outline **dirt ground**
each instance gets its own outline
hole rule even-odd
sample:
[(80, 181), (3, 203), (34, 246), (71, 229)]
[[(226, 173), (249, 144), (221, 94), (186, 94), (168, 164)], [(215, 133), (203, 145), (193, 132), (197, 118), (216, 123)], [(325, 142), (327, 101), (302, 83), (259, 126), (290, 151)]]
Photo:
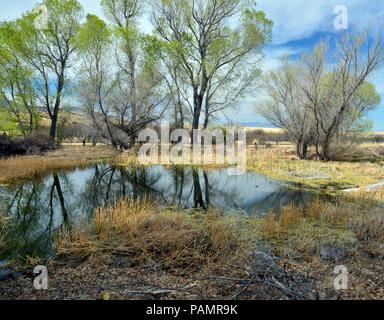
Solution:
[[(290, 259), (268, 260), (265, 255), (258, 255), (257, 262), (250, 263), (245, 272), (240, 265), (232, 264), (207, 268), (203, 267), (167, 270), (155, 265), (135, 266), (127, 259), (116, 259), (107, 263), (91, 260), (78, 264), (52, 265), (48, 267), (48, 290), (36, 290), (33, 285), (34, 275), (31, 268), (9, 274), (0, 281), (0, 300), (231, 300), (235, 299), (246, 300), (285, 300), (296, 299), (345, 300), (357, 300), (384, 299), (384, 280), (382, 276), (384, 269), (384, 246), (380, 246), (374, 258), (371, 252), (353, 249), (341, 260), (316, 255), (307, 261), (294, 261)], [(347, 290), (335, 291), (334, 286), (335, 275), (334, 268), (341, 265), (348, 269)]]

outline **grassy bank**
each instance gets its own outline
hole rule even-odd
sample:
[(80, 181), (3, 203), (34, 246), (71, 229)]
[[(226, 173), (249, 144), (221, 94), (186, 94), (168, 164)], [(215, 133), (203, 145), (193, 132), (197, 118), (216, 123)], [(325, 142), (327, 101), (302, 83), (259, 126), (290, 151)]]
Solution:
[(58, 260), (63, 257), (76, 260), (93, 259), (111, 259), (113, 255), (129, 257), (130, 261), (140, 265), (159, 262), (164, 267), (191, 267), (212, 262), (222, 261), (228, 257), (236, 255), (236, 250), (244, 245), (239, 244), (240, 239), (235, 234), (236, 230), (214, 210), (209, 210), (206, 214), (191, 216), (184, 212), (163, 208), (159, 208), (157, 204), (146, 201), (122, 199), (109, 206), (103, 206), (95, 210), (93, 221), (87, 222), (85, 226), (78, 226), (71, 230), (63, 230), (57, 235), (55, 241)]
[(71, 169), (77, 167), (83, 167), (96, 161), (113, 159), (118, 153), (110, 147), (100, 146), (92, 148), (91, 147), (73, 146), (64, 146), (59, 149), (45, 153), (40, 156), (18, 156), (4, 159), (0, 159), (0, 183), (7, 183), (22, 180), (31, 179), (50, 172), (60, 170)]
[(340, 161), (324, 162), (313, 160), (298, 160), (290, 147), (286, 147), (267, 150), (255, 150), (249, 147), (247, 154), (247, 169), (254, 170), (274, 178), (295, 183), (301, 188), (335, 195), (339, 194), (341, 190), (356, 187), (360, 187), (379, 182), (384, 180), (383, 160), (379, 157), (374, 161), (363, 160), (359, 161)]
[(234, 215), (212, 208), (205, 212), (200, 211), (178, 210), (171, 208), (162, 208), (144, 199), (143, 201), (122, 199), (107, 207), (103, 206), (95, 210), (93, 221), (87, 221), (84, 226), (78, 226), (70, 230), (62, 230), (56, 237), (57, 258), (64, 257), (79, 260), (100, 256), (115, 254), (133, 257), (138, 264), (159, 261), (165, 266), (201, 265), (211, 261), (222, 261), (231, 256), (237, 256), (239, 250), (248, 250), (253, 246), (260, 244), (260, 239), (264, 240), (264, 244), (279, 255), (298, 256), (317, 254), (322, 246), (334, 246), (355, 245), (359, 242), (364, 243), (378, 243), (384, 239), (384, 218), (380, 213), (380, 208), (370, 202), (350, 197), (341, 197), (332, 202), (316, 199), (303, 207), (285, 206), (278, 212), (270, 211), (265, 218)]
[[(290, 299), (343, 298), (347, 299), (384, 298), (381, 260), (384, 256), (384, 220), (383, 216), (384, 188), (371, 192), (365, 192), (363, 186), (384, 180), (381, 161), (341, 162), (298, 161), (289, 147), (270, 149), (248, 149), (247, 168), (278, 179), (294, 182), (310, 190), (334, 195), (331, 201), (316, 199), (302, 207), (287, 205), (277, 212), (272, 210), (264, 217), (246, 217), (210, 208), (208, 212), (160, 207), (146, 198), (142, 201), (121, 199), (112, 205), (97, 208), (89, 221), (71, 228), (59, 230), (55, 236), (56, 256), (49, 266), (52, 279), (52, 291), (36, 293), (30, 286), (30, 276), (25, 275), (15, 280), (8, 280), (2, 283), (5, 299), (31, 298), (142, 299), (235, 299)], [(65, 146), (42, 159), (38, 157), (17, 158), (6, 166), (7, 159), (0, 162), (0, 168), (12, 169), (4, 182), (28, 178), (50, 170), (59, 170), (103, 160), (123, 165), (139, 165), (135, 152), (120, 154), (107, 148), (93, 149), (86, 147)], [(350, 290), (335, 293), (333, 287), (333, 268), (341, 264), (347, 266), (350, 276)], [(340, 190), (353, 187), (363, 187), (359, 192), (344, 194)], [(48, 262), (29, 259), (31, 266)]]
[[(111, 299), (253, 299), (384, 298), (379, 260), (384, 257), (383, 237), (384, 231), (384, 218), (376, 211), (377, 207), (375, 203), (349, 196), (330, 203), (319, 199), (301, 208), (289, 205), (281, 208), (281, 213), (270, 211), (265, 218), (256, 217), (250, 218), (220, 211), (212, 208), (207, 212), (188, 210), (181, 211), (170, 208), (161, 208), (146, 199), (142, 201), (122, 199), (109, 206), (101, 206), (95, 210), (94, 218), (85, 224), (57, 232), (55, 239), (56, 257), (49, 265), (53, 288), (46, 292), (36, 292), (27, 285), (29, 278), (25, 276), (13, 281), (4, 282), (6, 297), (50, 299), (54, 297), (64, 298)], [(341, 264), (346, 265), (350, 273), (350, 290), (335, 292), (333, 288), (333, 268)], [(48, 262), (33, 260), (33, 265)]]
[(2, 211), (0, 209), (0, 247), (3, 247), (5, 244), (5, 239), (7, 231), (6, 226), (6, 218), (4, 216)]

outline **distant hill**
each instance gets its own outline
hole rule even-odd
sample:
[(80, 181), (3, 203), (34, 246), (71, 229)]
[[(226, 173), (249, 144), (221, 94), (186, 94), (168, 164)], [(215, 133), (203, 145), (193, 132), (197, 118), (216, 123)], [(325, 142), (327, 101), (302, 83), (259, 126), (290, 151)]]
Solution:
[(273, 129), (277, 128), (277, 127), (267, 123), (257, 122), (242, 122), (241, 125), (245, 127), (260, 128), (269, 128)]
[(84, 108), (74, 106), (73, 105), (70, 109), (71, 112), (75, 114), (81, 115), (85, 115), (85, 111)]

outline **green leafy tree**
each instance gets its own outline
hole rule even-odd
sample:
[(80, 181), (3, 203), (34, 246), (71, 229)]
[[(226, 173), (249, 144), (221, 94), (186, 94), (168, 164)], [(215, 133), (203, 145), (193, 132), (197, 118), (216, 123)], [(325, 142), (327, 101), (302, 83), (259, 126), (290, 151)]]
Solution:
[(157, 68), (153, 53), (155, 50), (159, 50), (152, 38), (142, 33), (138, 25), (138, 21), (143, 13), (144, 6), (143, 1), (137, 0), (103, 0), (101, 3), (105, 14), (112, 25), (113, 29), (115, 48), (115, 58), (117, 69), (117, 87), (114, 95), (115, 99), (113, 106), (116, 113), (120, 115), (125, 115), (121, 119), (119, 126), (121, 130), (125, 132), (129, 135), (130, 145), (133, 145), (138, 136), (140, 130), (150, 123), (160, 119), (163, 115), (169, 103), (169, 96), (163, 91), (163, 80)]
[(15, 47), (30, 70), (32, 70), (37, 81), (35, 87), (38, 93), (39, 103), (46, 108), (51, 121), (50, 132), (50, 144), (53, 148), (55, 142), (57, 123), (59, 116), (60, 108), (65, 97), (66, 89), (68, 89), (68, 70), (72, 67), (75, 62), (75, 54), (78, 48), (78, 43), (77, 39), (80, 23), (83, 17), (83, 9), (77, 0), (43, 0), (42, 5), (45, 6), (49, 15), (47, 29), (37, 29), (34, 24), (38, 14), (31, 12), (26, 12), (21, 18), (16, 20), (17, 31), (15, 34)]
[(381, 96), (377, 91), (375, 85), (367, 81), (365, 81), (357, 91), (353, 98), (351, 102), (351, 107), (346, 112), (345, 116), (342, 120), (340, 126), (339, 131), (341, 135), (346, 135), (356, 133), (361, 133), (371, 131), (373, 128), (373, 121), (366, 118), (369, 113), (374, 110), (380, 105), (381, 101)]
[(23, 135), (29, 134), (38, 128), (39, 122), (41, 118), (36, 105), (37, 96), (34, 86), (35, 81), (32, 70), (26, 65), (21, 56), (17, 51), (15, 47), (15, 35), (17, 28), (15, 22), (4, 22), (0, 24), (0, 98), (3, 102), (3, 106), (8, 112), (10, 117), (14, 119), (17, 123), (18, 129)]
[[(88, 113), (99, 136), (117, 148), (127, 148), (134, 143), (140, 131), (149, 124), (161, 118), (168, 104), (169, 99), (161, 87), (162, 80), (158, 73), (151, 66), (151, 61), (146, 51), (150, 41), (133, 28), (131, 23), (126, 22), (109, 27), (104, 21), (93, 15), (88, 15), (86, 23), (82, 26), (79, 39), (80, 52), (82, 60), (79, 76), (78, 95), (81, 102), (86, 108)], [(120, 17), (118, 13), (113, 14)]]
[[(189, 1), (183, 0), (166, 0), (162, 1), (151, 1), (153, 9), (153, 20), (157, 35), (166, 45), (166, 55), (169, 62), (167, 66), (176, 67), (182, 72), (181, 78), (189, 88), (184, 97), (190, 107), (193, 119), (193, 129), (198, 129), (202, 113), (206, 114), (205, 127), (213, 113), (222, 110), (227, 106), (233, 105), (236, 100), (244, 95), (259, 73), (258, 67), (261, 57), (261, 48), (271, 39), (272, 21), (266, 18), (265, 13), (257, 10), (255, 1), (244, 0), (214, 0), (210, 1), (200, 0)], [(229, 96), (225, 95), (230, 92)]]

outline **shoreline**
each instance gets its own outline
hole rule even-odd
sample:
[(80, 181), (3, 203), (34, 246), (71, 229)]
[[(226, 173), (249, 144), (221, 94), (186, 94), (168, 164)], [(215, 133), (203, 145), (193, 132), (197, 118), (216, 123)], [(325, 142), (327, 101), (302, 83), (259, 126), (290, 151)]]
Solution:
[[(295, 299), (308, 290), (311, 282), (302, 276), (306, 273), (318, 270), (322, 282), (317, 289), (321, 297), (331, 299), (337, 298), (340, 293), (336, 294), (329, 286), (334, 266), (340, 264), (347, 264), (353, 271), (356, 282), (363, 277), (379, 278), (379, 271), (374, 262), (384, 256), (384, 246), (380, 246), (382, 233), (380, 221), (376, 219), (374, 199), (366, 191), (357, 194), (336, 199), (334, 204), (323, 201), (316, 202), (311, 208), (311, 216), (307, 217), (305, 212), (291, 206), (283, 207), (283, 219), (275, 213), (244, 223), (232, 222), (228, 224), (236, 227), (236, 233), (242, 234), (244, 242), (257, 244), (260, 239), (271, 245), (267, 256), (262, 255), (269, 264), (278, 266), (271, 275), (276, 278), (275, 271), (290, 263), (294, 286), (305, 283), (305, 289), (295, 288), (297, 296), (289, 297), (289, 290), (281, 288), (277, 291), (273, 283), (256, 282), (249, 288), (254, 289), (263, 284), (268, 292), (265, 299)], [(37, 292), (26, 285), (33, 279), (31, 267), (44, 261), (32, 260), (24, 267), (15, 265), (13, 270), (20, 273), (0, 281), (1, 290), (6, 294), (4, 298), (16, 299), (24, 297), (30, 299), (134, 299), (138, 298), (187, 299), (189, 294), (195, 297), (201, 295), (208, 299), (214, 297), (220, 299), (232, 297), (238, 293), (245, 281), (250, 281), (249, 276), (232, 267), (239, 261), (233, 261), (223, 264), (198, 264), (191, 269), (177, 268), (172, 271), (161, 263), (137, 263), (128, 256), (110, 255), (101, 251), (101, 255), (93, 255), (79, 264), (68, 258), (54, 259), (52, 264), (48, 265), (53, 275), (53, 286), (46, 292)], [(276, 173), (292, 172), (301, 165), (298, 172), (312, 174), (321, 169), (339, 175), (354, 169), (358, 165), (351, 163), (317, 163), (318, 167), (314, 169), (311, 163), (272, 158), (272, 160), (253, 158), (253, 171), (267, 163), (265, 170), (277, 174), (272, 170), (283, 163), (284, 171)], [(124, 284), (118, 278), (118, 274), (126, 274), (131, 281), (140, 271), (144, 276), (139, 282), (148, 277), (155, 277), (151, 285), (143, 286), (138, 285), (124, 290), (118, 289)], [(346, 299), (358, 299), (370, 285), (362, 288), (356, 285), (352, 291), (342, 293)], [(384, 298), (380, 281), (375, 279), (376, 283), (370, 294), (377, 298)], [(345, 252), (342, 257), (338, 257), (337, 245), (328, 247), (323, 245), (328, 241), (332, 243), (345, 244)], [(371, 173), (380, 168), (366, 162), (364, 167), (354, 174), (366, 171)], [(211, 278), (211, 284), (201, 283), (196, 278), (204, 273)], [(191, 285), (193, 281), (197, 281), (200, 291), (193, 286), (192, 292), (183, 292), (179, 290)], [(54, 158), (60, 161), (62, 152), (68, 152), (71, 147), (56, 151)], [(110, 157), (117, 166), (121, 164), (121, 153)], [(93, 282), (97, 283), (101, 279), (111, 284), (108, 288), (99, 285), (92, 287)], [(256, 296), (249, 295), (248, 288), (243, 294), (244, 299), (252, 299)], [(289, 259), (291, 252), (303, 252), (297, 258)], [(152, 294), (157, 289), (168, 292), (160, 295)], [(84, 284), (71, 291), (77, 280)], [(382, 204), (383, 196), (382, 192), (375, 195)], [(76, 152), (84, 154), (84, 148), (78, 147)], [(101, 158), (94, 154), (93, 161), (101, 161)], [(251, 268), (252, 264), (246, 259), (246, 268)], [(177, 227), (168, 234), (172, 236), (176, 234)], [(204, 296), (209, 290), (213, 292), (213, 296)], [(243, 280), (239, 281), (225, 281), (224, 278)], [(80, 245), (75, 243), (67, 243), (69, 250), (72, 245)], [(137, 295), (132, 295), (127, 291), (136, 291)], [(334, 166), (341, 169), (329, 171)], [(113, 243), (110, 250), (115, 251)], [(253, 230), (250, 235), (247, 230)], [(63, 279), (66, 274), (69, 279)]]

